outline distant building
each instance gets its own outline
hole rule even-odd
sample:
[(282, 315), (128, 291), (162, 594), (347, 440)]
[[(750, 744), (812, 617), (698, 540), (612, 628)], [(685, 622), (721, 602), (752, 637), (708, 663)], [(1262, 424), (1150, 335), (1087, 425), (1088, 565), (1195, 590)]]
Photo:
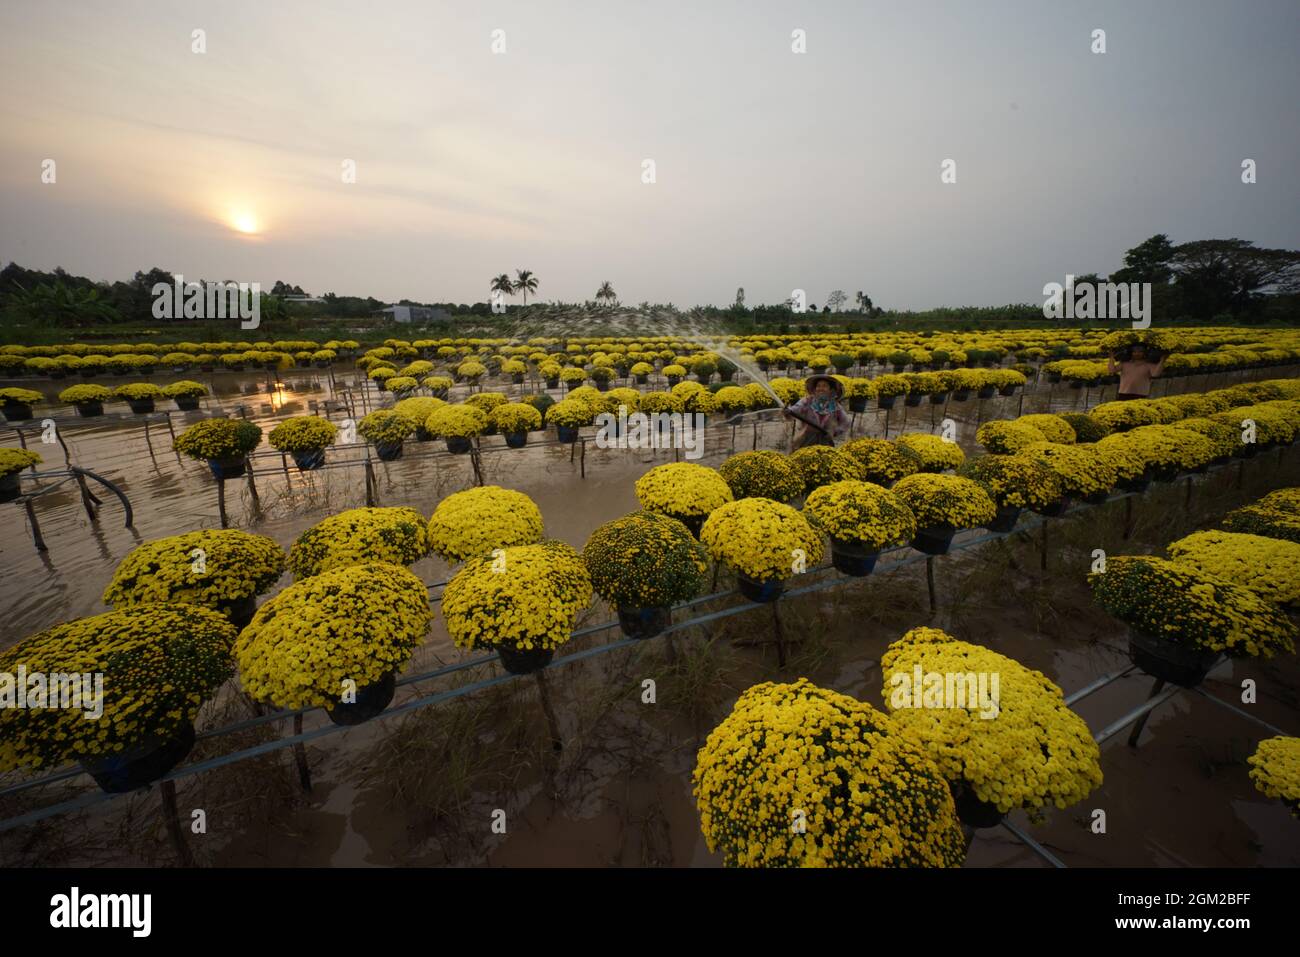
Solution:
[(430, 307), (394, 304), (378, 311), (377, 315), (388, 316), (394, 321), (400, 323), (423, 322), (446, 320), (452, 317), (444, 310)]

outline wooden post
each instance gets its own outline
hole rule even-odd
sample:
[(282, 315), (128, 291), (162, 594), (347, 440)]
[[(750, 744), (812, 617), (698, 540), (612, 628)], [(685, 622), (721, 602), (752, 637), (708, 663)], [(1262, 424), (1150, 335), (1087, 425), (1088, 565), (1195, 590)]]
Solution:
[[(310, 792), (312, 788), (311, 775), (304, 744), (298, 741), (292, 747), (302, 789), (306, 792)], [(299, 713), (294, 716), (293, 730), (294, 736), (300, 736), (303, 731), (303, 715)]]
[(254, 471), (252, 462), (245, 456), (247, 482), (254, 505), (255, 513), (260, 514), (261, 509), (260, 502), (254, 479)]
[(1130, 495), (1125, 497), (1125, 515), (1123, 537), (1126, 540), (1130, 538), (1133, 530), (1133, 496)]
[[(1129, 747), (1136, 748), (1141, 734), (1150, 716), (1151, 712), (1147, 711), (1136, 722), (1127, 742)], [(1165, 681), (1161, 678), (1157, 678), (1154, 682), (1148, 700), (1152, 699), (1161, 692), (1165, 685)]]
[(779, 613), (779, 602), (771, 602), (770, 606), (772, 609), (773, 619), (778, 655), (778, 666), (782, 669), (786, 668), (787, 660), (784, 633)]
[(29, 496), (23, 499), (25, 508), (31, 527), (35, 547), (40, 552), (46, 552), (48, 549), (43, 539), (38, 521), (37, 520), (33, 502)]
[(545, 672), (543, 668), (534, 673), (538, 687), (540, 701), (548, 726), (552, 741), (552, 750), (557, 753), (563, 750), (563, 743), (559, 728), (558, 720), (554, 711), (545, 677)]
[(581, 444), (580, 467), (580, 477), (585, 479), (585, 457), (586, 447), (585, 438), (580, 436), (579, 441)]
[(160, 783), (160, 794), (161, 808), (166, 828), (182, 867), (194, 867), (195, 862), (181, 829), (175, 786), (175, 781), (165, 780)]
[(934, 571), (934, 566), (935, 556), (927, 556), (926, 563), (927, 582), (930, 611), (932, 615), (937, 612), (937, 598)]
[(367, 507), (373, 507), (375, 502), (374, 488), (375, 480), (373, 469), (373, 465), (367, 449), (367, 455), (364, 461), (366, 502)]
[(220, 524), (222, 529), (228, 528), (228, 519), (225, 504), (225, 493), (224, 488), (225, 480), (218, 477), (217, 482), (218, 504), (219, 508)]

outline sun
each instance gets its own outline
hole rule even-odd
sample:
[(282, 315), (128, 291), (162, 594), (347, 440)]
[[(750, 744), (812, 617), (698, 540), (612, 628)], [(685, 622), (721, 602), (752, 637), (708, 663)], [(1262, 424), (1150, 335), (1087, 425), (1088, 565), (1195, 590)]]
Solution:
[(232, 216), (230, 222), (231, 227), (240, 233), (247, 235), (257, 235), (260, 231), (261, 227), (256, 215), (249, 211), (237, 211)]

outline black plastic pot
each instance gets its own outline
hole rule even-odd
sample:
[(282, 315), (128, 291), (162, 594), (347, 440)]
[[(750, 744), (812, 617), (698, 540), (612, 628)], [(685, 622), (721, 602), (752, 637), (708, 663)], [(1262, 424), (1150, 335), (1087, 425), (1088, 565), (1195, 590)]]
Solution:
[(742, 574), (738, 578), (739, 590), (744, 597), (753, 602), (760, 603), (770, 603), (780, 597), (784, 590), (784, 580), (774, 580), (761, 582), (753, 580)]
[(1053, 372), (1047, 374), (1048, 382), (1052, 384), (1059, 383), (1062, 379), (1061, 373)]
[(670, 387), (680, 383), (682, 377), (678, 376), (667, 376), (667, 382)]
[(1000, 533), (1008, 533), (1014, 529), (1022, 512), (1022, 508), (1015, 506), (999, 506), (995, 518), (986, 525), (990, 531)]
[(179, 396), (174, 399), (176, 406), (179, 411), (195, 411), (199, 409), (200, 397), (196, 396)]
[(1014, 395), (1016, 387), (1014, 386), (1006, 386), (998, 389), (998, 391), (1001, 396), (1008, 397)]
[(522, 650), (506, 646), (499, 646), (497, 649), (502, 665), (508, 673), (519, 675), (527, 675), (545, 668), (552, 660), (554, 653), (554, 649), (546, 649), (536, 648), (529, 650)]
[(676, 518), (684, 524), (697, 540), (701, 534), (702, 527), (708, 516), (691, 516), (687, 517), (675, 516), (670, 516)]
[(644, 640), (657, 636), (671, 625), (671, 609), (668, 605), (644, 608), (621, 607), (617, 609), (620, 627), (624, 634), (633, 639)]
[(87, 401), (78, 403), (75, 406), (78, 416), (85, 417), (95, 417), (102, 416), (104, 412), (103, 403), (99, 401)]
[(153, 738), (137, 746), (111, 755), (83, 756), (78, 760), (81, 766), (106, 793), (123, 793), (133, 791), (148, 785), (159, 779), (183, 760), (193, 748), (195, 741), (195, 731), (192, 723), (188, 723), (166, 738)]
[(381, 461), (393, 461), (401, 458), (403, 453), (404, 441), (399, 441), (395, 442), (375, 442), (376, 454)]
[(357, 689), (355, 703), (339, 703), (326, 708), (327, 715), (334, 724), (342, 726), (352, 726), (361, 724), (374, 718), (385, 710), (395, 695), (396, 681), (396, 673), (390, 672), (372, 684)]
[(143, 399), (125, 399), (133, 414), (148, 414), (155, 411), (155, 400), (151, 398)]
[(878, 395), (877, 400), (878, 406), (883, 409), (892, 409), (896, 403), (897, 396)]
[(527, 442), (528, 432), (513, 432), (511, 433), (504, 433), (505, 444), (510, 448), (521, 448), (525, 446)]
[(217, 608), (236, 628), (241, 630), (249, 624), (256, 612), (257, 606), (255, 594)]
[(907, 394), (904, 399), (906, 405), (910, 407), (920, 406), (925, 397), (918, 394)]
[(1122, 490), (1132, 492), (1144, 492), (1149, 486), (1153, 478), (1153, 470), (1147, 469), (1141, 476), (1131, 479), (1121, 479), (1118, 484)]
[(1109, 500), (1111, 492), (1107, 491), (1097, 492), (1084, 496), (1083, 500), (1088, 504), (1093, 505), (1099, 505), (1104, 503)]
[(635, 378), (636, 383), (643, 385), (648, 383), (648, 375), (636, 375)]
[(548, 389), (555, 389), (559, 387), (559, 378), (554, 378), (552, 379), (546, 379), (546, 385)]
[(996, 392), (996, 388), (993, 386), (984, 386), (978, 389), (977, 396), (980, 399), (985, 399), (992, 398)]
[(21, 495), (21, 473), (15, 472), (10, 474), (0, 477), (0, 503), (7, 503), (15, 500)]
[(942, 555), (948, 552), (957, 530), (954, 526), (937, 526), (918, 530), (912, 544), (913, 548), (927, 555)]
[(948, 397), (948, 393), (936, 393), (930, 395), (929, 398), (931, 404), (940, 405), (947, 401)]
[(956, 401), (967, 401), (970, 397), (971, 393), (969, 389), (962, 389), (953, 391), (952, 397)]
[(857, 542), (845, 542), (831, 538), (831, 555), (833, 567), (843, 574), (853, 577), (864, 577), (870, 574), (878, 561), (879, 551)]
[(577, 427), (573, 427), (557, 425), (556, 428), (558, 441), (565, 443), (573, 443), (577, 441), (579, 431)]
[(246, 461), (244, 457), (228, 459), (208, 459), (208, 465), (215, 478), (219, 480), (239, 478), (245, 474), (246, 468)]
[(962, 782), (949, 783), (959, 820), (968, 827), (979, 829), (985, 829), (998, 826), (1005, 817), (1005, 813), (1000, 811), (994, 804), (981, 800)]
[(307, 471), (319, 469), (324, 465), (326, 452), (324, 448), (291, 452), (291, 454), (299, 471)]
[(1060, 500), (1034, 510), (1040, 514), (1047, 517), (1058, 517), (1065, 513), (1070, 504), (1070, 499), (1068, 495), (1065, 495)]
[(851, 412), (857, 413), (861, 413), (866, 411), (869, 396), (853, 396), (849, 398), (849, 408)]
[(1182, 645), (1161, 636), (1151, 635), (1130, 627), (1129, 638), (1129, 652), (1131, 660), (1146, 673), (1169, 683), (1188, 688), (1195, 687), (1201, 683), (1220, 657), (1218, 652), (1204, 650), (1198, 647)]
[(2, 408), (5, 419), (11, 422), (27, 421), (33, 417), (32, 408), (30, 404), (14, 402), (11, 401), (4, 404)]
[(1167, 467), (1160, 467), (1156, 468), (1154, 477), (1156, 481), (1163, 483), (1170, 483), (1176, 480), (1180, 471), (1177, 466), (1171, 466)]

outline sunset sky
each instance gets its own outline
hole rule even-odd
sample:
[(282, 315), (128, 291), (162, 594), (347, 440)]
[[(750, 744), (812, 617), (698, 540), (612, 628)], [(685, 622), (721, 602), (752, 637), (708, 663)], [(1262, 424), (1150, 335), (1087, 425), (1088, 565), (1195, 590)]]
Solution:
[[(1299, 13), (1296, 2), (988, 3), (559, 2), (51, 2), (0, 6), (0, 260), (115, 280), (155, 265), (192, 277), (301, 284), (307, 291), (465, 302), (486, 299), (492, 275), (532, 268), (544, 299), (586, 299), (608, 278), (624, 302), (727, 303), (743, 285), (750, 303), (782, 301), (797, 286), (820, 304), (831, 289), (866, 290), (880, 306), (900, 308), (1041, 301), (1044, 283), (1119, 266), (1124, 249), (1159, 231), (1181, 240), (1238, 236), (1269, 246), (1300, 247)], [(1241, 183), (1242, 159), (1257, 160), (1258, 183)], [(956, 159), (957, 184), (940, 183), (940, 163)], [(1090, 52), (1092, 29), (1106, 30), (1106, 54)], [(791, 53), (792, 30), (806, 30), (807, 54)], [(57, 183), (41, 183), (42, 160), (57, 161)], [(656, 161), (657, 183), (641, 183), (642, 160)], [(192, 53), (192, 30), (206, 31), (206, 53)], [(506, 53), (492, 53), (492, 31), (505, 31)], [(342, 183), (342, 163), (356, 161), (356, 183)]]

